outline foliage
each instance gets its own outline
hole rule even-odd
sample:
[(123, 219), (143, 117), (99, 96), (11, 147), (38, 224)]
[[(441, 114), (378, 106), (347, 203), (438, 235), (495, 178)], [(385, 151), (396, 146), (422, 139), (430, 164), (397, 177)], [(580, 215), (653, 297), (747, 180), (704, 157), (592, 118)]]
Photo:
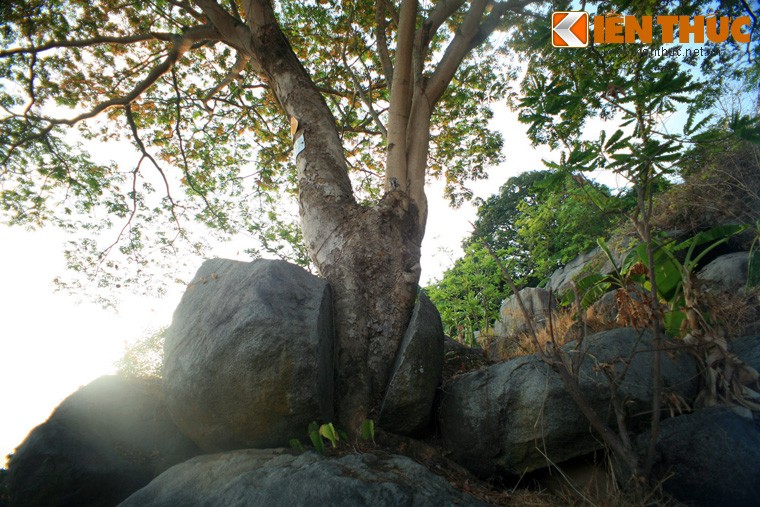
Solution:
[[(696, 269), (703, 258), (720, 245), (725, 243), (733, 236), (746, 230), (747, 226), (720, 226), (699, 233), (683, 241), (679, 241), (663, 236), (652, 241), (654, 252), (654, 278), (656, 283), (658, 302), (667, 305), (664, 317), (665, 331), (672, 336), (682, 336), (684, 332), (682, 325), (686, 315), (684, 310), (687, 306), (687, 292), (691, 290)], [(582, 309), (586, 309), (603, 295), (613, 289), (621, 290), (628, 300), (633, 293), (635, 301), (646, 301), (651, 285), (649, 274), (652, 265), (649, 258), (646, 243), (641, 242), (634, 246), (619, 267), (604, 240), (600, 238), (599, 245), (614, 269), (611, 274), (592, 274), (577, 281), (576, 286)], [(565, 306), (575, 302), (575, 293), (568, 293), (562, 302)], [(618, 296), (618, 304), (622, 303)], [(703, 316), (709, 319), (709, 314)]]
[(363, 420), (361, 427), (361, 436), (363, 440), (375, 442), (375, 427), (374, 420), (370, 419)]
[(496, 249), (499, 256), (509, 264), (513, 276), (521, 285), (535, 286), (559, 267), (590, 248), (598, 236), (607, 235), (622, 217), (621, 208), (630, 205), (627, 196), (615, 198), (605, 186), (577, 180), (566, 174), (547, 171), (525, 172), (508, 180), (499, 193), (489, 198), (479, 209), (473, 233), (465, 242), (465, 252), (443, 276), (439, 282), (427, 288), (428, 294), (440, 311), (446, 333), (468, 343), (473, 343), (475, 331), (487, 332), (494, 321), (498, 318), (501, 301), (507, 297), (509, 290), (501, 276), (496, 262), (482, 244), (483, 238)]
[(117, 374), (128, 377), (162, 377), (163, 353), (163, 348), (166, 331), (165, 327), (125, 347), (124, 355), (115, 363)]
[(466, 248), (464, 256), (456, 261), (452, 267), (445, 272), (441, 280), (425, 289), (429, 297), (439, 310), (445, 333), (465, 343), (475, 344), (475, 331), (485, 332), (498, 317), (500, 304), (505, 294), (505, 289), (495, 262), (484, 247), (478, 243), (473, 243)]
[[(318, 424), (315, 420), (308, 425), (307, 433), (309, 438), (315, 451), (322, 455), (326, 452), (325, 440), (331, 444), (333, 449), (337, 448), (340, 441), (348, 442), (348, 435), (343, 431), (334, 427), (333, 423)], [(366, 426), (370, 438), (374, 439), (374, 422), (366, 419), (362, 425), (362, 432)], [(296, 438), (292, 438), (289, 442), (292, 448), (297, 451), (302, 452), (305, 450), (300, 440)]]
[[(66, 254), (73, 278), (59, 279), (61, 287), (132, 287), (160, 289), (176, 277), (175, 257), (183, 251), (197, 255), (208, 248), (209, 239), (224, 240), (239, 234), (248, 240), (252, 257), (266, 252), (308, 265), (296, 214), (297, 181), (288, 124), (269, 82), (261, 81), (261, 72), (208, 22), (209, 3), (243, 25), (243, 3), (156, 1), (142, 3), (70, 0), (50, 1), (24, 0), (3, 5), (0, 28), (0, 212), (7, 223), (37, 228), (49, 223), (86, 236), (69, 245)], [(372, 203), (380, 197), (385, 169), (385, 134), (390, 98), (388, 67), (395, 59), (398, 11), (391, 3), (363, 0), (306, 2), (286, 0), (275, 3), (275, 13), (291, 47), (315, 83), (336, 120), (355, 191), (361, 199)], [(445, 193), (454, 204), (470, 197), (465, 181), (485, 177), (487, 167), (500, 159), (501, 136), (490, 128), (491, 105), (504, 96), (511, 73), (503, 53), (481, 40), (461, 62), (449, 88), (437, 101), (430, 131), (429, 175), (445, 179)], [(424, 61), (414, 63), (432, 70), (469, 7), (459, 6), (430, 34)], [(89, 152), (93, 143), (106, 149), (116, 145), (136, 154), (117, 163)], [(419, 20), (436, 13), (434, 2), (420, 2)], [(77, 125), (76, 136), (68, 127)]]
[(506, 256), (513, 267), (516, 280), (526, 286), (535, 286), (559, 267), (592, 247), (597, 237), (607, 234), (621, 219), (625, 210), (631, 206), (630, 195), (624, 194), (619, 198), (612, 195), (608, 188), (568, 174), (543, 170), (523, 173), (508, 180), (501, 188), (499, 194), (491, 197), (480, 207), (470, 243), (485, 239), (497, 250), (507, 251)]

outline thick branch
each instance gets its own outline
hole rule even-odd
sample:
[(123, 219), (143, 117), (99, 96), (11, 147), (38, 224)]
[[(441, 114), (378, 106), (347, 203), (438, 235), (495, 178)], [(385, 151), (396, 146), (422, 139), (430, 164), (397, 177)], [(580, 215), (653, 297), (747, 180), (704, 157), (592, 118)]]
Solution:
[(442, 24), (460, 8), (465, 2), (465, 0), (443, 0), (435, 6), (423, 24), (417, 31), (415, 39), (414, 64), (415, 80), (421, 78), (430, 43)]
[(412, 99), (412, 56), (414, 36), (418, 7), (418, 0), (404, 0), (401, 6), (400, 18), (396, 51), (396, 62), (391, 90), (390, 107), (388, 121), (388, 139), (386, 169), (386, 191), (400, 186), (405, 192), (407, 189), (407, 151), (406, 140)]
[(215, 87), (208, 91), (203, 99), (204, 103), (208, 101), (216, 94), (236, 79), (238, 79), (250, 60), (251, 57), (241, 52), (238, 52), (236, 62), (226, 75)]
[(472, 40), (478, 32), (481, 20), (488, 2), (487, 0), (474, 0), (471, 5), (464, 20), (458, 29), (456, 35), (449, 44), (435, 71), (428, 82), (427, 94), (432, 106), (441, 97), (462, 62), (472, 48)]

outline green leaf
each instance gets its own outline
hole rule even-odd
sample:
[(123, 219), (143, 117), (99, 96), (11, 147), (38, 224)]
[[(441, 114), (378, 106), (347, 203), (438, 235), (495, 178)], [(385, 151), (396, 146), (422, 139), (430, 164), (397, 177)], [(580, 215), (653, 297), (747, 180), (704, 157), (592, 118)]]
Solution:
[(315, 422), (311, 422), (308, 428), (309, 437), (315, 450), (320, 454), (324, 454), (325, 450), (324, 442), (320, 433), (320, 426)]
[(328, 423), (320, 426), (318, 434), (330, 441), (333, 447), (333, 448), (337, 447), (337, 443), (340, 438), (335, 429), (332, 423)]
[(371, 440), (374, 444), (375, 429), (375, 425), (373, 419), (367, 419), (362, 422), (361, 429), (361, 435), (364, 440)]

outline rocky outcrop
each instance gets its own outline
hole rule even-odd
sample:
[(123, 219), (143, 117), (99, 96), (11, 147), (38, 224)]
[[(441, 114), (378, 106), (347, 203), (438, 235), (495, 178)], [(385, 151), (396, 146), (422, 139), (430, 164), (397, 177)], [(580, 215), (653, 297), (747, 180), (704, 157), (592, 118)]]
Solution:
[(442, 383), (447, 383), (453, 376), (476, 370), (489, 364), (484, 353), (483, 349), (471, 347), (445, 336), (444, 341), (444, 366), (443, 370)]
[[(524, 356), (457, 377), (444, 387), (440, 411), (440, 420), (442, 435), (455, 460), (482, 477), (494, 474), (520, 474), (591, 452), (601, 447), (601, 440), (591, 432), (588, 422), (566, 391), (558, 375), (537, 356)], [(647, 419), (632, 416), (648, 412), (651, 402), (651, 335), (624, 327), (587, 337), (579, 351), (575, 351), (576, 343), (570, 342), (562, 348), (570, 357), (583, 354), (579, 375), (580, 388), (591, 406), (604, 417), (611, 420), (609, 383), (598, 367), (606, 364), (613, 365), (618, 372), (628, 368), (624, 378), (619, 385), (619, 396), (627, 400), (630, 426), (634, 428)], [(693, 399), (697, 389), (697, 370), (695, 362), (685, 355), (675, 360), (663, 354), (662, 374), (665, 389), (677, 393), (686, 399)]]
[(15, 452), (9, 466), (8, 486), (12, 505), (20, 507), (65, 505), (88, 506), (114, 505), (145, 485), (166, 469), (199, 454), (200, 450), (188, 439), (180, 433), (170, 418), (162, 399), (160, 380), (131, 379), (109, 376), (99, 378), (71, 395), (58, 406), (47, 421), (33, 430)]
[(379, 423), (385, 430), (404, 435), (418, 435), (429, 427), (436, 390), (440, 383), (443, 368), (444, 340), (443, 328), (438, 311), (426, 295), (421, 292), (416, 303), (410, 323), (400, 346), (380, 413)]
[(326, 282), (298, 267), (283, 261), (259, 260), (249, 263), (216, 259), (204, 262), (183, 296), (166, 335), (164, 367), (165, 392), (168, 407), (179, 428), (203, 449), (210, 452), (248, 447), (273, 447), (287, 445), (288, 439), (304, 434), (311, 420), (332, 420), (333, 398), (333, 327), (330, 289)]
[[(760, 430), (756, 424), (725, 407), (711, 407), (697, 412), (663, 421), (656, 446), (657, 454), (654, 471), (664, 481), (663, 488), (681, 502), (695, 506), (718, 506), (747, 507), (760, 505)], [(649, 435), (645, 434), (638, 439), (642, 448), (646, 445)]]
[(198, 457), (170, 469), (122, 503), (122, 507), (162, 507), (216, 505), (232, 507), (237, 506), (319, 506), (350, 507), (367, 505), (394, 507), (400, 505), (429, 506), (479, 506), (484, 504), (455, 489), (443, 479), (405, 456), (389, 455), (381, 457), (370, 454), (353, 454), (337, 458), (329, 458), (310, 452), (294, 456), (282, 450), (258, 450), (248, 449)]

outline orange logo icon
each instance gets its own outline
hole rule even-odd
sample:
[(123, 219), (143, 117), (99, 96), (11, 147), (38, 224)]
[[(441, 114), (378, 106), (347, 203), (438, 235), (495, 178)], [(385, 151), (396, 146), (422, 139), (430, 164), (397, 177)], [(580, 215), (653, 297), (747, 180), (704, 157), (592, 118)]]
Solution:
[(556, 11), (552, 13), (552, 45), (556, 47), (568, 48), (587, 47), (589, 39), (588, 13), (584, 11)]

